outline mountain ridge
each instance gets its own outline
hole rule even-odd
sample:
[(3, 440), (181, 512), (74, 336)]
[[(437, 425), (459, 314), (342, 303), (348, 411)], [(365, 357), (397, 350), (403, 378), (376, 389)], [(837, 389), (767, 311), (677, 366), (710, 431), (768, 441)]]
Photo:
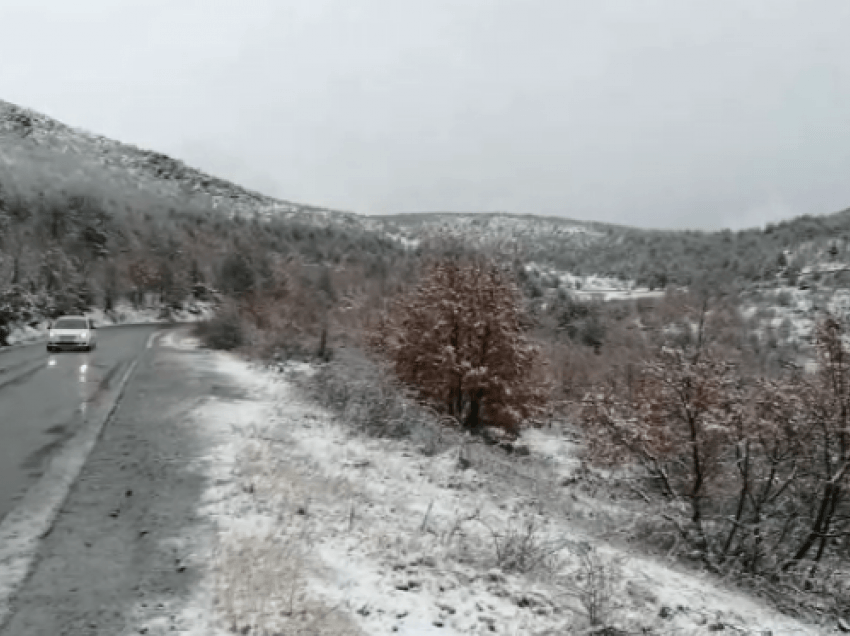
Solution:
[(806, 215), (748, 230), (660, 230), (548, 215), (497, 211), (483, 212), (410, 212), (390, 214), (364, 214), (293, 202), (272, 197), (209, 174), (165, 154), (115, 140), (68, 125), (36, 111), (0, 99), (0, 170), (16, 171), (16, 162), (23, 166), (18, 175), (46, 170), (45, 164), (56, 163), (53, 172), (45, 172), (42, 181), (68, 178), (66, 174), (83, 169), (107, 171), (113, 194), (123, 195), (142, 188), (159, 192), (178, 207), (189, 201), (202, 200), (204, 210), (218, 211), (227, 216), (261, 220), (289, 220), (316, 227), (337, 227), (369, 232), (412, 246), (425, 239), (449, 235), (477, 247), (495, 248), (505, 255), (546, 263), (562, 271), (629, 279), (648, 286), (689, 285), (696, 279), (709, 277), (713, 282), (744, 281), (772, 281), (785, 274), (793, 284), (796, 274), (825, 262), (850, 263), (850, 209), (818, 216)]

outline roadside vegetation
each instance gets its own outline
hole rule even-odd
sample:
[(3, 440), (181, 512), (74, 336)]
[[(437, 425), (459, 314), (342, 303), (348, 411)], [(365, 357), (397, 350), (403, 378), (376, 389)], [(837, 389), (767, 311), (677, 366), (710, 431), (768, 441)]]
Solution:
[[(741, 233), (656, 232), (593, 225), (594, 237), (483, 246), (448, 233), (424, 236), (412, 247), (362, 225), (233, 215), (204, 193), (165, 179), (161, 188), (133, 188), (117, 168), (82, 162), (33, 148), (0, 158), (0, 347), (13, 327), (97, 307), (108, 313), (120, 303), (161, 308), (163, 317), (201, 302), (215, 304), (217, 314), (195, 329), (206, 347), (239, 352), (282, 371), (294, 360), (314, 363), (317, 373), (300, 380), (304, 392), (363, 437), (410, 442), (427, 459), (455, 453), (456, 466), (474, 469), (494, 492), (513, 487), (534, 498), (541, 514), (560, 515), (611, 541), (628, 542), (762, 593), (778, 606), (850, 622), (850, 374), (846, 311), (833, 292), (847, 281), (840, 266), (819, 275), (805, 268), (846, 262), (850, 248), (850, 214), (808, 217)], [(610, 624), (621, 569), (586, 546), (557, 542), (526, 519), (501, 525), (472, 513), (444, 531), (445, 544), (466, 554), (455, 541), (474, 525), (488, 541), (485, 564), (504, 573), (545, 573), (581, 602), (590, 626)], [(664, 292), (660, 297), (606, 302), (586, 299), (553, 277), (525, 267), (532, 259), (557, 269), (625, 278)], [(536, 465), (526, 440), (533, 428), (575, 441), (580, 467), (567, 479)]]
[[(670, 294), (657, 301), (607, 304), (581, 301), (562, 292), (546, 308), (508, 286), (489, 291), (485, 271), (510, 280), (510, 270), (472, 258), (432, 264), (410, 289), (393, 297), (372, 320), (356, 365), (350, 353), (323, 366), (309, 381), (308, 392), (357, 430), (381, 437), (415, 437), (422, 452), (430, 456), (456, 446), (460, 463), (483, 471), (501, 461), (488, 454), (497, 450), (512, 468), (488, 475), (495, 482), (515, 480), (526, 452), (520, 431), (529, 426), (551, 426), (580, 438), (585, 466), (559, 495), (558, 484), (551, 484), (550, 512), (575, 493), (616, 493), (622, 508), (612, 517), (587, 518), (586, 524), (616, 541), (636, 542), (650, 552), (674, 557), (760, 593), (788, 611), (812, 611), (846, 621), (843, 600), (850, 595), (850, 528), (847, 420), (850, 381), (844, 322), (822, 313), (812, 343), (772, 342), (753, 336), (753, 326), (733, 300), (704, 293)], [(493, 536), (496, 554), (517, 549), (534, 552), (542, 538), (530, 530), (515, 529), (515, 534)], [(500, 360), (486, 360), (486, 352), (504, 350), (528, 352), (534, 369), (512, 364), (518, 375), (498, 373)], [(498, 385), (478, 386), (480, 369), (486, 366), (502, 382), (521, 378), (517, 392)], [(802, 351), (815, 356), (819, 372), (809, 375), (791, 361)], [(525, 414), (517, 407), (506, 407), (517, 419), (501, 419), (499, 397), (524, 400)], [(497, 297), (512, 306), (506, 326), (494, 327), (502, 316), (492, 303)], [(472, 451), (468, 440), (478, 438), (493, 451)], [(499, 332), (505, 339), (495, 346), (482, 335)], [(534, 562), (533, 553), (520, 557), (497, 557), (504, 565), (514, 558)], [(472, 408), (477, 395), (488, 406), (477, 414)]]

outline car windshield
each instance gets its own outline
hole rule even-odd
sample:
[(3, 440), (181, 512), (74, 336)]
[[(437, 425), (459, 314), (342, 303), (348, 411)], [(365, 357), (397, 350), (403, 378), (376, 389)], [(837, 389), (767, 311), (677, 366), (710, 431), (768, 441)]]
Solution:
[(86, 319), (81, 318), (64, 318), (57, 320), (53, 327), (55, 329), (86, 329), (88, 328)]

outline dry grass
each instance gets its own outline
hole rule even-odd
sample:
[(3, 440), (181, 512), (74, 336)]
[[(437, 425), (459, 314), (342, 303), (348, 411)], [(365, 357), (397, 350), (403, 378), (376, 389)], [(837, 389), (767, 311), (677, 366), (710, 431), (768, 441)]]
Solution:
[(243, 490), (251, 494), (259, 511), (279, 513), (298, 513), (308, 508), (311, 501), (332, 502), (340, 498), (346, 499), (350, 497), (351, 487), (345, 480), (339, 479), (332, 480), (322, 477), (309, 478), (305, 473), (316, 471), (309, 466), (295, 465), (284, 459), (275, 447), (280, 444), (288, 444), (285, 440), (267, 437), (259, 433), (255, 433), (256, 437), (247, 442), (240, 457), (238, 474), (241, 478)]
[(578, 611), (584, 615), (590, 626), (602, 626), (612, 624), (623, 605), (617, 594), (623, 579), (623, 560), (602, 556), (597, 549), (585, 543), (572, 543), (570, 548), (577, 561), (577, 565), (560, 576), (558, 582), (565, 596), (578, 600)]
[(354, 636), (361, 633), (346, 613), (310, 592), (310, 581), (321, 576), (320, 567), (312, 553), (316, 531), (315, 522), (310, 513), (311, 502), (316, 499), (327, 500), (344, 495), (344, 484), (305, 479), (297, 468), (285, 464), (274, 447), (284, 440), (263, 438), (260, 432), (255, 430), (245, 445), (237, 463), (241, 489), (252, 497), (255, 510), (274, 520), (273, 529), (234, 532), (220, 537), (215, 551), (213, 563), (216, 614), (221, 626), (234, 633), (262, 636)]
[(308, 396), (323, 407), (333, 411), (339, 419), (355, 432), (373, 437), (409, 439), (421, 449), (423, 453), (430, 456), (448, 449), (460, 440), (461, 434), (435, 412), (418, 402), (411, 393), (396, 382), (386, 372), (357, 352), (347, 349), (337, 353), (333, 362), (322, 366), (318, 373), (300, 385)]
[[(630, 568), (616, 558), (589, 547), (562, 541), (539, 517), (569, 520), (583, 535), (605, 540), (628, 551), (627, 542), (652, 529), (645, 525), (647, 502), (633, 491), (639, 483), (630, 472), (610, 474), (588, 469), (576, 471), (574, 480), (564, 481), (561, 468), (536, 456), (509, 455), (501, 449), (481, 443), (463, 443), (459, 437), (447, 436), (440, 444), (441, 461), (463, 446), (464, 468), (470, 468), (475, 480), (453, 479), (449, 487), (490, 494), (493, 502), (505, 501), (504, 513), (482, 514), (481, 510), (459, 508), (454, 515), (433, 513), (433, 503), (415, 519), (409, 519), (401, 526), (354, 505), (346, 509), (345, 526), (359, 537), (363, 550), (391, 568), (413, 562), (420, 555), (428, 555), (432, 575), (453, 571), (461, 585), (484, 585), (496, 595), (512, 594), (517, 577), (555, 591), (552, 599), (566, 622), (552, 634), (582, 633), (591, 628), (603, 629), (599, 634), (650, 634), (686, 636), (692, 629), (659, 614), (658, 600), (628, 591), (639, 585)], [(376, 428), (364, 425), (368, 419), (361, 410), (345, 408), (369, 396), (368, 382), (371, 376), (337, 361), (337, 367), (328, 366), (307, 382), (320, 381), (311, 396), (336, 413), (338, 421), (356, 435), (374, 436)], [(648, 552), (674, 555), (680, 546), (662, 541)], [(395, 412), (391, 409), (368, 411), (373, 416)], [(649, 537), (637, 542), (646, 550)], [(693, 633), (704, 633), (704, 629), (693, 627)]]
[(215, 556), (215, 601), (218, 615), (224, 627), (235, 633), (269, 636), (278, 635), (332, 636), (359, 633), (346, 616), (308, 593), (307, 576), (310, 566), (309, 551), (305, 539), (295, 527), (259, 535), (235, 535), (222, 539)]
[(496, 566), (504, 572), (515, 572), (524, 574), (555, 573), (562, 567), (562, 552), (570, 544), (562, 539), (552, 539), (542, 531), (534, 515), (521, 519), (509, 518), (501, 528), (481, 520), (491, 537)]

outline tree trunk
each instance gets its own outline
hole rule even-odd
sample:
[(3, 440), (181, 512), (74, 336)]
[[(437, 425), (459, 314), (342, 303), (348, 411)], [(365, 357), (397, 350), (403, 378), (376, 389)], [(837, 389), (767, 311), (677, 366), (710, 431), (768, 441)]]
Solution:
[(479, 433), (482, 428), (482, 423), (480, 417), (483, 394), (484, 393), (482, 389), (476, 389), (470, 396), (470, 409), (464, 424), (467, 429), (474, 433)]
[(702, 489), (705, 477), (700, 450), (700, 443), (699, 426), (694, 417), (689, 414), (688, 422), (690, 430), (690, 435), (692, 462), (692, 468), (694, 472), (691, 492), (689, 497), (691, 505), (692, 515), (692, 522), (698, 534), (701, 550), (707, 551), (708, 547), (708, 543), (704, 531), (702, 521)]
[(808, 535), (799, 548), (790, 562), (783, 568), (787, 570), (795, 563), (800, 561), (806, 557), (808, 553), (819, 537), (826, 533), (830, 525), (835, 506), (835, 501), (840, 491), (839, 487), (834, 483), (828, 483), (825, 489), (817, 517)]
[(743, 458), (740, 455), (740, 448), (738, 451), (739, 455), (738, 460), (739, 471), (743, 482), (741, 488), (734, 521), (728, 535), (721, 555), (721, 559), (725, 559), (730, 551), (734, 538), (739, 528), (743, 513), (746, 499), (749, 489), (749, 462), (750, 458), (749, 445), (749, 441), (745, 441)]
[(327, 325), (323, 324), (321, 333), (320, 338), (319, 348), (317, 353), (317, 357), (321, 360), (325, 361), (327, 358)]

